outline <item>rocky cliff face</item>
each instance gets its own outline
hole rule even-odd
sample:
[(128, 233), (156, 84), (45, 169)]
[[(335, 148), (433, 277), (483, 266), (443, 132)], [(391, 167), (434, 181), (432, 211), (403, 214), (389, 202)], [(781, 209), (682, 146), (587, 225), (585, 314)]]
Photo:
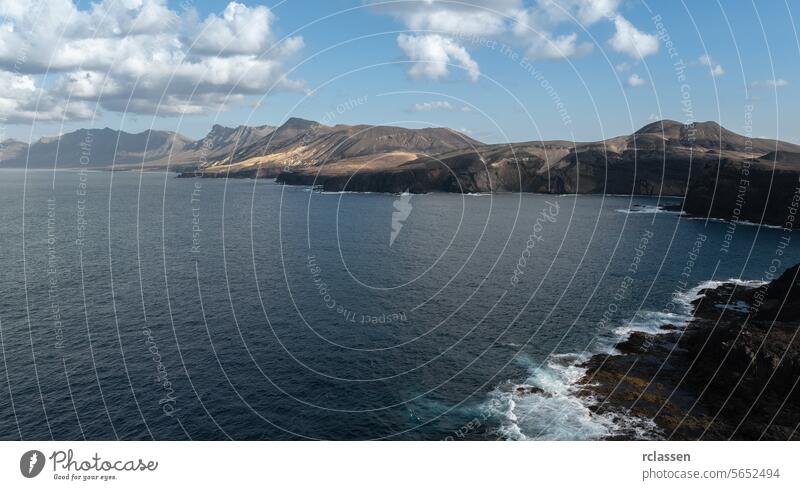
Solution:
[(714, 440), (737, 439), (800, 440), (800, 393), (795, 385), (800, 376), (800, 266), (793, 266), (773, 281), (757, 285), (727, 284), (700, 292), (704, 295), (694, 303), (694, 319), (685, 327), (665, 325), (662, 334), (635, 333), (627, 340), (617, 345), (618, 355), (596, 355), (585, 364), (587, 372), (580, 384), (584, 386), (582, 395), (593, 400), (592, 409), (599, 413), (625, 413), (653, 420), (659, 428), (657, 437), (682, 440)]
[[(680, 124), (668, 121), (647, 126), (635, 134), (592, 143), (574, 143), (562, 141), (551, 141), (481, 146), (420, 158), (389, 169), (374, 169), (366, 166), (350, 177), (324, 170), (311, 172), (300, 170), (286, 172), (278, 177), (279, 182), (308, 185), (313, 181), (327, 190), (343, 190), (396, 192), (407, 189), (413, 192), (443, 191), (448, 192), (526, 192), (644, 194), (683, 195), (689, 182), (701, 174), (706, 165), (723, 158), (738, 158), (738, 154), (727, 150), (723, 153), (704, 147), (687, 145), (686, 129)], [(711, 126), (700, 126), (705, 135), (713, 130)], [(734, 143), (728, 142), (723, 145), (731, 148)]]
[(800, 154), (791, 152), (773, 152), (756, 159), (711, 161), (705, 165), (699, 178), (694, 180), (687, 192), (684, 204), (684, 211), (696, 216), (730, 220), (743, 220), (788, 228), (794, 228), (800, 202)]

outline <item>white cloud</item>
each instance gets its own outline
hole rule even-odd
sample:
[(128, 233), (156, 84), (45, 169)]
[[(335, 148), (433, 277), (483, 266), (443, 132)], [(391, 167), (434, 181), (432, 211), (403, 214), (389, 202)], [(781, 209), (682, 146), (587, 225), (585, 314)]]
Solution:
[(614, 65), (614, 69), (619, 73), (623, 73), (629, 70), (631, 66), (630, 67), (630, 63), (626, 62), (622, 62)]
[[(659, 50), (656, 37), (640, 32), (617, 12), (622, 0), (540, 0), (526, 4), (521, 0), (464, 0), (456, 2), (432, 0), (423, 0), (415, 2), (387, 3), (380, 0), (367, 0), (375, 11), (390, 14), (413, 32), (398, 37), (398, 44), (412, 61), (419, 61), (420, 50), (438, 51), (434, 64), (426, 68), (416, 62), (409, 73), (416, 78), (442, 79), (447, 73), (445, 58), (454, 58), (463, 66), (474, 66), (470, 78), (480, 70), (466, 48), (471, 44), (482, 44), (499, 38), (514, 45), (521, 45), (530, 59), (563, 59), (583, 56), (593, 51), (593, 44), (584, 40), (578, 32), (603, 20), (614, 22), (618, 30), (611, 43), (622, 52), (633, 53), (632, 44), (640, 44), (641, 56), (646, 56)], [(418, 57), (409, 56), (410, 51)], [(564, 25), (573, 27), (565, 29)]]
[(424, 31), (424, 30), (454, 34), (467, 35), (482, 34), (480, 35), (498, 34), (504, 30), (504, 22), (502, 17), (493, 12), (482, 10), (467, 11), (463, 10), (451, 10), (447, 8), (439, 8), (431, 11), (411, 11), (403, 17), (409, 28), (416, 31)]
[(429, 111), (440, 110), (453, 111), (454, 107), (447, 101), (433, 101), (431, 102), (416, 103), (413, 108), (413, 111), (418, 112), (424, 112)]
[(577, 15), (580, 22), (584, 24), (592, 24), (605, 18), (612, 18), (616, 12), (621, 0), (572, 0), (566, 3), (571, 4), (577, 11)]
[(521, 0), (465, 0), (458, 2), (445, 2), (430, 0), (416, 2), (386, 3), (379, 0), (368, 0), (376, 11), (388, 13), (404, 24), (413, 33), (399, 35), (396, 42), (410, 60), (415, 62), (409, 70), (409, 75), (416, 79), (427, 78), (437, 80), (446, 77), (449, 73), (448, 64), (455, 64), (467, 70), (469, 79), (475, 82), (480, 74), (479, 65), (471, 56), (462, 43), (466, 40), (487, 39), (491, 36), (501, 35), (507, 28), (504, 13), (519, 7)]
[(633, 73), (627, 80), (626, 82), (629, 87), (640, 87), (646, 85), (647, 82), (637, 74)]
[(402, 34), (397, 37), (397, 43), (409, 59), (414, 62), (408, 72), (411, 77), (416, 79), (429, 78), (435, 80), (445, 77), (449, 74), (449, 66), (454, 65), (459, 66), (467, 72), (469, 78), (474, 82), (479, 78), (480, 72), (478, 65), (464, 48), (451, 39), (440, 35), (422, 35), (418, 36)]
[(251, 8), (239, 3), (231, 2), (226, 7), (221, 17), (212, 14), (200, 25), (192, 47), (192, 52), (201, 52), (209, 54), (258, 54), (265, 51), (270, 47), (272, 38), (271, 25), (274, 20), (274, 14), (267, 8), (263, 6), (258, 6)]
[(775, 89), (787, 86), (790, 83), (784, 79), (768, 79), (766, 80), (758, 80), (751, 82), (751, 88), (762, 89), (766, 88), (771, 89)]
[(702, 65), (709, 67), (709, 72), (712, 77), (717, 77), (721, 76), (725, 73), (723, 67), (719, 64), (714, 61), (710, 56), (706, 54), (699, 57), (698, 62)]
[(440, 110), (453, 111), (454, 107), (447, 101), (433, 101), (431, 102), (416, 103), (413, 108), (413, 111), (418, 112), (424, 112), (429, 111)]
[(588, 24), (596, 22), (593, 14), (579, 12), (584, 2), (573, 0), (569, 1), (563, 0), (559, 2), (550, 0), (539, 4), (534, 8), (518, 10), (513, 13), (514, 19), (512, 31), (515, 36), (527, 45), (527, 56), (532, 59), (563, 59), (584, 56), (594, 49), (591, 43), (578, 41), (578, 35), (574, 32), (558, 35), (552, 32), (560, 24), (576, 17), (585, 17), (584, 21)]
[[(212, 14), (201, 20), (193, 9), (178, 12), (170, 9), (165, 0), (104, 0), (80, 10), (72, 0), (17, 0), (0, 4), (0, 73), (31, 76), (34, 82), (46, 87), (46, 96), (70, 118), (83, 117), (84, 113), (65, 106), (63, 101), (68, 99), (94, 107), (98, 102), (102, 109), (164, 115), (187, 113), (195, 114), (226, 108), (250, 94), (262, 94), (271, 89), (302, 90), (304, 83), (286, 78), (285, 61), (303, 48), (303, 37), (293, 37), (278, 43), (273, 33), (275, 15), (265, 6), (250, 7), (236, 2), (229, 3), (220, 15)], [(9, 119), (25, 120), (26, 111), (9, 107)], [(41, 80), (44, 72), (48, 72), (48, 83)]]
[(592, 51), (593, 47), (589, 42), (577, 43), (577, 33), (572, 33), (552, 38), (549, 34), (538, 36), (538, 40), (531, 41), (528, 51), (528, 56), (533, 59), (549, 59), (570, 58), (582, 56), (588, 54)]
[(388, 13), (396, 18), (413, 31), (433, 31), (438, 34), (454, 36), (481, 35), (485, 36), (499, 34), (506, 30), (506, 20), (503, 15), (521, 7), (521, 0), (462, 0), (458, 2), (427, 0), (414, 2), (387, 3), (383, 0), (371, 0), (376, 11)]
[(473, 110), (468, 106), (462, 106), (459, 108), (448, 101), (444, 100), (440, 100), (438, 101), (434, 101), (418, 103), (414, 104), (411, 110), (413, 112), (445, 111), (453, 111), (470, 112)]
[(633, 58), (643, 58), (658, 52), (659, 45), (657, 37), (640, 31), (621, 15), (617, 14), (614, 18), (615, 29), (616, 29), (614, 36), (608, 42), (615, 51), (626, 54)]
[(620, 3), (620, 0), (545, 0), (539, 2), (537, 5), (538, 10), (549, 17), (549, 20), (554, 23), (564, 22), (574, 20), (585, 26), (591, 25), (601, 20), (610, 18), (614, 16)]
[(23, 75), (0, 71), (0, 86), (4, 87), (0, 95), (0, 113), (4, 122), (13, 124), (30, 122), (34, 119), (41, 122), (58, 121), (65, 119), (75, 120), (90, 119), (93, 114), (93, 109), (83, 101), (67, 101), (50, 95), (38, 86), (32, 75)]

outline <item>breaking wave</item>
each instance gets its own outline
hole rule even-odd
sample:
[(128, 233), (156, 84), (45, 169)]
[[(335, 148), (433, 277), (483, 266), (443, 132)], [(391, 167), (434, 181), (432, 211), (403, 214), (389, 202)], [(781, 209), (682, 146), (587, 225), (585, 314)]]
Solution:
[(708, 280), (688, 290), (675, 292), (672, 299), (678, 306), (675, 311), (640, 311), (630, 320), (607, 333), (606, 337), (599, 339), (593, 352), (558, 354), (551, 354), (544, 363), (533, 362), (529, 357), (517, 357), (528, 369), (529, 376), (522, 383), (506, 382), (496, 387), (490, 394), (482, 409), (497, 422), (497, 432), (500, 437), (513, 440), (592, 440), (620, 436), (633, 438), (637, 440), (658, 438), (658, 430), (655, 424), (650, 420), (623, 413), (597, 413), (590, 408), (598, 402), (583, 391), (585, 386), (580, 383), (587, 371), (581, 366), (595, 354), (615, 354), (615, 344), (626, 339), (634, 332), (643, 332), (653, 334), (665, 333), (664, 326), (669, 325), (679, 328), (687, 326), (692, 319), (693, 302), (703, 296), (703, 290), (714, 288), (726, 283), (750, 287), (757, 287), (765, 282), (730, 279), (726, 281)]

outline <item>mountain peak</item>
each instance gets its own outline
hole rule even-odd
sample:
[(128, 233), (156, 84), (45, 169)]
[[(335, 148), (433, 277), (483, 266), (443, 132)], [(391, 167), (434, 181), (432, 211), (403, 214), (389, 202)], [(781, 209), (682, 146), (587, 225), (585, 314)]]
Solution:
[(278, 129), (304, 129), (315, 126), (321, 126), (321, 124), (317, 122), (296, 117), (291, 117), (283, 124)]
[(651, 134), (658, 133), (656, 134), (667, 133), (671, 131), (678, 130), (685, 125), (682, 123), (674, 120), (664, 119), (647, 124), (635, 132), (635, 134)]
[(677, 121), (668, 119), (664, 119), (647, 124), (638, 130), (635, 134), (665, 134), (676, 131), (687, 130), (692, 127), (697, 131), (710, 132), (715, 131), (726, 130), (720, 124), (714, 121), (709, 121), (689, 123), (684, 123)]

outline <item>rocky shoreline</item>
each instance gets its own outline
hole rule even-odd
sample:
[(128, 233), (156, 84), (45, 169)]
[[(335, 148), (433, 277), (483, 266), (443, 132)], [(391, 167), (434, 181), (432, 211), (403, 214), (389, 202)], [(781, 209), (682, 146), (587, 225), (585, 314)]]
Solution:
[(664, 325), (660, 334), (635, 332), (626, 340), (618, 344), (614, 355), (595, 355), (581, 366), (586, 369), (578, 396), (585, 398), (594, 413), (600, 415), (624, 414), (654, 421), (658, 429), (657, 437), (675, 440), (800, 440), (800, 316), (800, 265), (795, 265), (773, 281), (759, 284), (730, 282), (700, 291), (700, 297), (693, 302), (693, 317), (687, 326)]

